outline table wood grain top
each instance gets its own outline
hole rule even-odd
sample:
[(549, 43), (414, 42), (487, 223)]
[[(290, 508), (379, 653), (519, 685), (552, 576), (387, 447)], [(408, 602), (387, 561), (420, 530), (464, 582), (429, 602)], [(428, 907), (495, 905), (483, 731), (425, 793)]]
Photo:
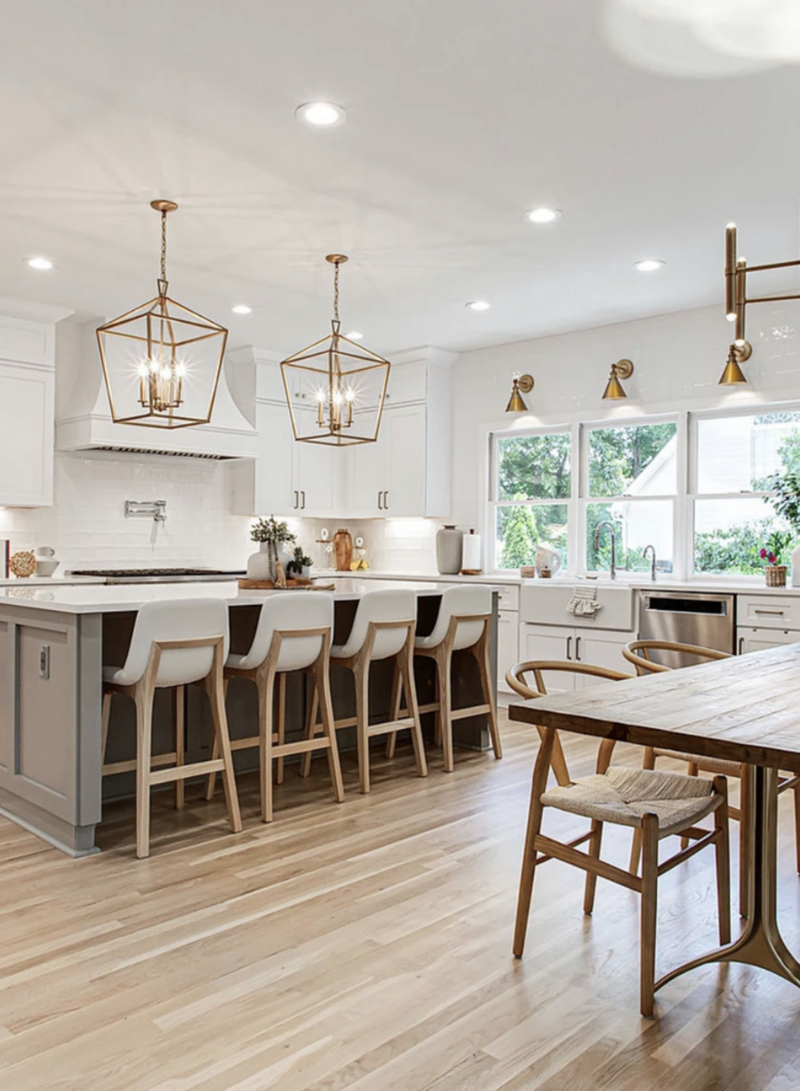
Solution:
[(510, 719), (594, 736), (785, 770), (800, 774), (800, 644), (794, 644), (627, 681), (596, 684), (574, 693), (545, 697), (509, 707)]

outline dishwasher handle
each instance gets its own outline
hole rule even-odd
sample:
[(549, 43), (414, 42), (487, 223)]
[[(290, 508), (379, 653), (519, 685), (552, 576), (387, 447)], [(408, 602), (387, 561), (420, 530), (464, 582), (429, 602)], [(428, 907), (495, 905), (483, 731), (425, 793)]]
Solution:
[(712, 597), (708, 596), (704, 597), (663, 595), (655, 595), (643, 593), (643, 607), (647, 612), (725, 617), (732, 615), (732, 596)]

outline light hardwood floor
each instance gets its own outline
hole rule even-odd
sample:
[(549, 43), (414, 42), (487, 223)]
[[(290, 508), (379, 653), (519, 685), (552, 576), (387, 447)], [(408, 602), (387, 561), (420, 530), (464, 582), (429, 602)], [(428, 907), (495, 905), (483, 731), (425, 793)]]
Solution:
[[(428, 780), (413, 776), (411, 746), (398, 747), (396, 773), (375, 753), (371, 795), (358, 795), (355, 754), (344, 754), (346, 803), (332, 804), (322, 766), (305, 782), (287, 767), (286, 783), (276, 789), (275, 822), (261, 825), (257, 777), (239, 780), (245, 832), (231, 836), (222, 801), (202, 802), (202, 785), (188, 787), (186, 811), (174, 812), (170, 791), (154, 802), (151, 859), (135, 860), (132, 809), (128, 803), (110, 807), (100, 837), (104, 854), (72, 862), (10, 823), (0, 821), (0, 1088), (4, 1091), (333, 1091), (596, 1091), (789, 1091), (800, 1086), (800, 992), (749, 966), (708, 967), (676, 981), (659, 994), (656, 1021), (638, 1017), (637, 895), (600, 881), (594, 917), (582, 917), (582, 874), (553, 862), (537, 873), (526, 958), (518, 963), (511, 958), (512, 929), (530, 773), (537, 742), (533, 730), (501, 720), (505, 758), (462, 753), (451, 776), (441, 772), (441, 753), (431, 752)], [(662, 970), (716, 942), (712, 854), (701, 854), (662, 880), (657, 962)], [(790, 801), (782, 801), (781, 887), (784, 935), (800, 950), (800, 882), (794, 871)], [(573, 776), (590, 771), (595, 747), (586, 739), (565, 739)], [(624, 865), (631, 834), (609, 828), (607, 850)], [(621, 758), (638, 765), (642, 756), (630, 748)]]

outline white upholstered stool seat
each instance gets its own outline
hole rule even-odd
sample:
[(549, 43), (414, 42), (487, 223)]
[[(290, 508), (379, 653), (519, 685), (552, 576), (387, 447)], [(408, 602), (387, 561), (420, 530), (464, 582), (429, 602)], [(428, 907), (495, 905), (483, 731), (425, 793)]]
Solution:
[[(329, 681), (330, 642), (333, 623), (333, 599), (328, 593), (287, 591), (273, 593), (265, 597), (251, 646), (245, 654), (229, 654), (224, 672), (226, 683), (234, 677), (254, 682), (258, 690), (259, 731), (257, 735), (231, 741), (232, 750), (259, 748), (262, 820), (269, 823), (273, 817), (273, 791), (272, 774), (273, 760), (278, 762), (278, 781), (282, 781), (283, 759), (291, 755), (304, 755), (316, 750), (326, 751), (335, 800), (342, 803), (344, 795), (333, 721)], [(302, 671), (309, 675), (322, 712), (322, 735), (286, 743), (284, 733), (285, 711), (285, 676), (293, 671)], [(274, 702), (276, 683), (278, 688), (278, 723), (274, 723)], [(207, 789), (208, 799), (213, 796), (215, 776), (211, 774)]]
[[(418, 775), (427, 776), (427, 769), (413, 669), (414, 636), (416, 621), (416, 594), (402, 589), (367, 592), (359, 601), (351, 630), (345, 642), (331, 648), (331, 665), (352, 671), (355, 683), (356, 716), (335, 720), (336, 729), (356, 726), (360, 791), (366, 793), (370, 791), (369, 739), (379, 735), (395, 735), (397, 730), (410, 729)], [(393, 675), (389, 720), (379, 723), (370, 723), (370, 664), (375, 661), (393, 659)], [(306, 736), (312, 738), (316, 730), (316, 701), (312, 701)], [(408, 716), (400, 719), (401, 696), (404, 691)], [(304, 760), (303, 773), (308, 775), (310, 754)]]
[[(149, 856), (150, 806), (150, 789), (153, 785), (174, 782), (177, 788), (177, 805), (183, 806), (183, 787), (186, 777), (222, 772), (230, 824), (235, 832), (242, 829), (223, 697), (223, 666), (228, 647), (228, 610), (226, 601), (218, 599), (177, 599), (144, 603), (137, 614), (125, 663), (121, 666), (105, 665), (103, 669), (102, 751), (104, 776), (136, 770), (137, 857)], [(185, 764), (184, 758), (183, 687), (193, 683), (203, 684), (208, 693), (213, 721), (215, 754), (211, 760)], [(110, 725), (112, 699), (115, 692), (131, 698), (137, 707), (137, 753), (134, 761), (106, 763), (105, 757)], [(172, 688), (177, 691), (175, 719), (175, 752), (152, 756), (152, 714), (155, 689)]]
[[(421, 713), (436, 712), (436, 741), (443, 746), (444, 771), (451, 772), (454, 766), (453, 741), (453, 721), (480, 715), (486, 716), (494, 757), (500, 759), (502, 752), (495, 706), (494, 687), (489, 660), (489, 644), (492, 615), (492, 589), (485, 585), (457, 585), (446, 589), (442, 594), (439, 611), (432, 632), (426, 636), (418, 636), (415, 641), (415, 655), (433, 659), (436, 666), (436, 700), (420, 708)], [(479, 677), (483, 700), (482, 704), (454, 709), (452, 701), (452, 658), (455, 651), (469, 651), (474, 658)], [(390, 735), (389, 754), (393, 749), (394, 739)]]

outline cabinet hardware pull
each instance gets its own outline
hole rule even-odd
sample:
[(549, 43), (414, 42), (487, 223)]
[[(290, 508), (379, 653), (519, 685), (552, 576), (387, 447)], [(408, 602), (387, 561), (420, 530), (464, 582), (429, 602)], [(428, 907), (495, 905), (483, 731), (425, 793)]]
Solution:
[(580, 661), (580, 650), (581, 638), (579, 635), (576, 639), (576, 660)]
[(302, 503), (301, 507), (303, 511), (304, 510), (306, 506), (306, 495), (304, 490), (301, 490), (302, 499)]
[(383, 511), (382, 506), (382, 495), (383, 495), (382, 491), (379, 491), (377, 495), (378, 497), (378, 509)]
[(745, 637), (741, 636), (738, 643), (738, 654), (741, 655), (743, 654), (744, 638)]
[(570, 661), (572, 660), (571, 651), (572, 636), (568, 636), (566, 646), (566, 659)]
[(759, 615), (765, 615), (783, 617), (784, 611), (782, 610), (754, 609), (754, 614)]
[(299, 506), (299, 494), (298, 490), (294, 490), (294, 509), (297, 510)]
[(384, 493), (384, 509), (388, 511), (389, 505), (388, 498), (389, 494), (389, 490), (385, 490)]

